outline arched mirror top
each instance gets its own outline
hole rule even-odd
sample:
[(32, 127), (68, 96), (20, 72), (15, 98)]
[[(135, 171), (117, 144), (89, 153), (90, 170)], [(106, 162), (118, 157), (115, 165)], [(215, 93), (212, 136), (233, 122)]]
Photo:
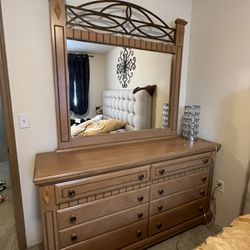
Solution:
[[(178, 115), (181, 66), (184, 35), (184, 29), (187, 22), (182, 19), (175, 19), (175, 27), (168, 26), (159, 16), (142, 7), (129, 2), (108, 0), (85, 3), (75, 7), (64, 0), (50, 0), (52, 41), (54, 66), (56, 107), (57, 115), (58, 147), (60, 149), (82, 146), (91, 146), (100, 145), (108, 143), (124, 142), (133, 140), (150, 139), (164, 136), (166, 137), (176, 135)], [(168, 106), (169, 106), (168, 117), (168, 126), (164, 128), (152, 127), (145, 127), (148, 129), (130, 131), (123, 133), (101, 134), (94, 136), (88, 136), (72, 138), (72, 130), (69, 118), (71, 115), (70, 107), (69, 82), (67, 60), (67, 39), (76, 41), (109, 45), (150, 51), (170, 54), (172, 56), (171, 69), (165, 69), (170, 71)], [(130, 119), (124, 118), (126, 122)], [(117, 112), (117, 120), (119, 116)]]

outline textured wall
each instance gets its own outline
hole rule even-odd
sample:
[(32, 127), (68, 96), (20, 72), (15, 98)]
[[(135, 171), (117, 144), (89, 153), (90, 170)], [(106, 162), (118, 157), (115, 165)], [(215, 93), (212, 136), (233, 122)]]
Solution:
[(227, 0), (212, 0), (208, 1), (202, 0), (194, 0), (193, 3), (191, 37), (190, 42), (189, 63), (187, 91), (187, 103), (201, 104), (201, 119), (200, 136), (204, 138), (214, 140), (222, 144), (222, 149), (218, 156), (215, 172), (215, 180), (219, 178), (225, 181), (225, 194), (217, 193), (217, 199), (218, 202), (216, 222), (222, 225), (226, 225), (239, 214), (246, 173), (250, 157), (250, 142), (249, 138), (250, 118), (249, 112), (250, 98), (250, 52), (249, 48), (250, 40), (250, 34), (249, 29), (250, 17), (249, 13), (250, 5), (250, 1), (246, 0), (239, 1)]

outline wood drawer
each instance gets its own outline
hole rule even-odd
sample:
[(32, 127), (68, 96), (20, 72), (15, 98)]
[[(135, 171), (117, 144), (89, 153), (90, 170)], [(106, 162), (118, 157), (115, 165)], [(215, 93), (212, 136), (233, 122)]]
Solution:
[(152, 180), (160, 178), (165, 177), (183, 172), (185, 169), (192, 170), (210, 165), (211, 163), (211, 153), (202, 153), (204, 154), (199, 154), (192, 156), (162, 162), (158, 163), (152, 164), (151, 173), (151, 178)]
[(57, 204), (64, 202), (70, 201), (84, 197), (94, 195), (108, 191), (114, 190), (121, 187), (142, 183), (148, 181), (150, 177), (149, 174), (149, 166), (144, 166), (142, 167), (134, 168), (126, 170), (113, 172), (112, 173), (104, 174), (100, 175), (67, 182), (61, 183), (55, 185), (56, 197)]
[(137, 206), (143, 204), (148, 203), (149, 199), (149, 187), (144, 188), (136, 190), (114, 196), (91, 202), (73, 207), (60, 210), (57, 211), (58, 224), (58, 228), (61, 229), (69, 227), (85, 222), (107, 215), (123, 210)]
[(143, 205), (133, 208), (129, 209), (110, 215), (101, 218), (66, 229), (59, 231), (59, 246), (62, 248), (76, 243), (102, 234), (122, 227), (145, 219), (148, 217), (148, 204)]
[(197, 187), (193, 188), (174, 194), (161, 199), (156, 200), (150, 203), (150, 214), (151, 216), (157, 214), (186, 203), (207, 196), (207, 190), (208, 186), (206, 183), (205, 185), (201, 185)]
[(208, 208), (208, 201), (207, 197), (202, 199), (198, 200), (173, 209), (169, 210), (166, 212), (150, 217), (149, 222), (149, 235), (153, 235), (162, 231), (170, 228), (174, 226), (182, 223), (197, 216), (199, 216), (206, 212)]
[(179, 192), (199, 185), (206, 184), (208, 183), (209, 179), (209, 170), (205, 170), (200, 172), (183, 177), (177, 178), (176, 179), (163, 182), (151, 186), (151, 200), (159, 199), (165, 196)]
[(145, 238), (147, 235), (148, 222), (147, 220), (143, 220), (143, 221), (112, 231), (90, 239), (82, 242), (77, 243), (73, 245), (72, 245), (62, 249), (64, 250), (116, 250), (126, 246), (140, 240)]

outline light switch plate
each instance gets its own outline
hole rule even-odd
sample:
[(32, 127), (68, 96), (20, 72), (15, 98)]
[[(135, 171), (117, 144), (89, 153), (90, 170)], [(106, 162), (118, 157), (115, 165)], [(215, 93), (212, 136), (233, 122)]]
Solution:
[(27, 113), (21, 113), (18, 115), (19, 119), (19, 128), (23, 129), (24, 128), (30, 128), (29, 118), (29, 114)]

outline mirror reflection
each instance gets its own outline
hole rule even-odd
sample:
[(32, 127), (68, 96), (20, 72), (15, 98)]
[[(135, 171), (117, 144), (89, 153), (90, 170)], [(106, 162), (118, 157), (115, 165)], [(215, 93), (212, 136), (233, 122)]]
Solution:
[(67, 40), (68, 64), (70, 103), (71, 137), (77, 137), (110, 133), (121, 133), (129, 131), (167, 127), (170, 79), (172, 55), (169, 54), (133, 49), (90, 43), (71, 40)]

